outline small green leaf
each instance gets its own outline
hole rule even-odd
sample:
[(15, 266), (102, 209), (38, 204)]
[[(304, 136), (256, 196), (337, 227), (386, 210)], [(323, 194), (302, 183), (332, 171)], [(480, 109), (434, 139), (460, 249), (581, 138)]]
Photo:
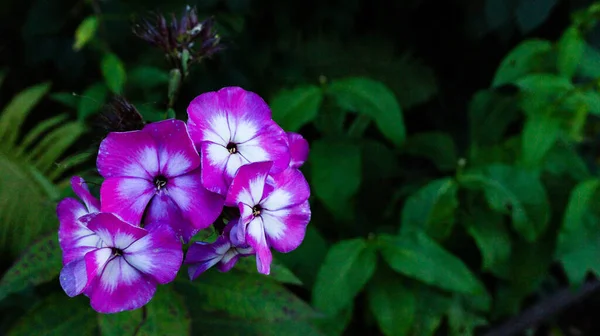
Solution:
[(341, 310), (338, 314), (331, 316), (326, 316), (315, 319), (311, 321), (324, 335), (329, 336), (342, 336), (350, 323), (352, 321), (354, 305), (352, 304)]
[(407, 276), (421, 281), (427, 284), (458, 293), (478, 295), (485, 295), (485, 288), (461, 260), (447, 251), (421, 231), (396, 237), (382, 234), (378, 239), (382, 255), (390, 267), (396, 271)]
[(416, 301), (416, 311), (413, 323), (409, 335), (422, 336), (432, 336), (440, 326), (443, 318), (452, 303), (451, 299), (438, 291), (430, 287), (418, 283), (417, 286), (413, 286), (412, 291), (414, 294)]
[(53, 100), (59, 102), (64, 105), (71, 108), (76, 109), (77, 109), (79, 101), (80, 98), (76, 97), (73, 93), (65, 92), (58, 92), (54, 93), (52, 93), (49, 97)]
[(131, 86), (135, 87), (144, 88), (149, 88), (147, 89), (158, 87), (165, 84), (169, 83), (169, 74), (163, 70), (159, 68), (150, 66), (136, 66), (128, 75), (128, 82)]
[(560, 74), (567, 78), (572, 78), (576, 71), (585, 49), (585, 42), (581, 33), (576, 27), (572, 26), (565, 31), (558, 43), (557, 67)]
[(374, 250), (362, 239), (353, 239), (339, 242), (331, 247), (320, 269), (313, 289), (312, 298), (313, 303), (316, 309), (328, 315), (334, 315), (352, 303), (354, 298), (363, 288), (375, 271), (377, 258)]
[(427, 132), (425, 133), (419, 133), (409, 138), (408, 139), (405, 148), (406, 152), (411, 155), (424, 157), (432, 161), (440, 171), (453, 171), (456, 167), (458, 159), (456, 147), (453, 139), (449, 134), (441, 132)]
[(9, 336), (32, 335), (62, 336), (67, 335), (95, 335), (97, 331), (96, 315), (89, 304), (89, 299), (82, 296), (73, 298), (70, 298), (63, 293), (53, 293), (38, 304), (30, 311), (17, 321), (7, 334)]
[(600, 181), (596, 179), (585, 181), (577, 185), (572, 192), (565, 213), (562, 226), (559, 233), (556, 254), (561, 261), (571, 283), (578, 285), (582, 283), (588, 271), (591, 270), (596, 274), (600, 274), (600, 263), (598, 257), (600, 253), (600, 218), (594, 210), (598, 209), (598, 192), (600, 185)]
[(501, 94), (491, 90), (484, 90), (476, 93), (471, 100), (469, 106), (469, 110), (470, 132), (471, 140), (477, 147), (483, 147), (498, 144), (503, 139), (508, 126), (520, 116), (518, 101), (515, 97)]
[(47, 282), (58, 276), (61, 268), (61, 252), (59, 247), (57, 234), (53, 233), (44, 237), (29, 247), (23, 254), (8, 270), (4, 275), (0, 281), (0, 301), (11, 293), (15, 293), (27, 288)]
[(342, 108), (368, 116), (373, 119), (384, 136), (398, 146), (404, 143), (406, 135), (405, 127), (401, 108), (394, 94), (382, 83), (367, 78), (357, 77), (333, 81), (329, 87), (327, 92), (336, 98), (337, 102)]
[(414, 293), (408, 288), (403, 283), (399, 277), (392, 274), (384, 274), (387, 276), (376, 276), (372, 282), (368, 285), (368, 297), (370, 309), (384, 335), (393, 336), (398, 336), (407, 335), (412, 325), (415, 318), (416, 308), (417, 303)]
[(448, 311), (448, 321), (450, 329), (450, 335), (455, 336), (475, 335), (474, 330), (475, 328), (488, 325), (488, 322), (482, 317), (467, 310), (459, 299), (455, 299), (450, 307)]
[(77, 28), (75, 32), (75, 41), (73, 47), (73, 49), (77, 51), (82, 49), (95, 35), (98, 27), (98, 18), (95, 16), (89, 16), (83, 20)]
[(35, 165), (35, 167), (43, 173), (48, 173), (55, 168), (54, 163), (58, 161), (61, 157), (79, 138), (85, 131), (85, 126), (79, 122), (69, 122), (55, 129), (45, 136), (34, 149), (28, 153), (27, 159)]
[[(145, 336), (178, 335), (190, 335), (191, 321), (189, 313), (184, 304), (183, 298), (169, 286), (158, 288), (156, 294), (147, 306), (147, 312), (146, 319), (136, 335)], [(123, 335), (122, 332), (114, 335)]]
[(423, 231), (435, 239), (440, 240), (446, 239), (451, 233), (455, 220), (455, 212), (459, 205), (457, 196), (458, 188), (457, 182), (451, 178), (442, 178), (444, 179), (433, 180), (407, 199), (402, 210), (401, 219), (401, 233), (417, 231)]
[(490, 207), (494, 210), (512, 217), (513, 227), (522, 237), (531, 242), (536, 240), (546, 229), (549, 221), (550, 211), (550, 205), (544, 187), (536, 175), (528, 171), (514, 167), (499, 164), (489, 166), (460, 175), (459, 183), (464, 187), (477, 190), (482, 190)]
[(136, 332), (145, 321), (142, 308), (130, 311), (126, 311), (114, 314), (97, 314), (99, 328), (102, 336), (123, 335), (137, 335)]
[(552, 45), (549, 41), (532, 39), (523, 42), (517, 46), (504, 58), (496, 72), (492, 83), (492, 87), (498, 87), (502, 85), (511, 83), (516, 80), (528, 74), (543, 71), (543, 58), (547, 56), (552, 50)]
[(93, 115), (102, 109), (108, 95), (108, 90), (104, 83), (96, 83), (87, 88), (79, 98), (79, 102), (77, 110), (77, 116), (79, 121), (85, 121), (89, 116)]
[(350, 200), (357, 192), (361, 182), (361, 158), (360, 147), (350, 142), (344, 141), (335, 141), (319, 140), (312, 143), (309, 160), (311, 171), (311, 185), (316, 195), (335, 216), (344, 220), (351, 219), (354, 211), (350, 204)]
[[(308, 288), (312, 288), (318, 272), (318, 268), (314, 265), (320, 265), (325, 258), (328, 248), (327, 242), (320, 233), (313, 225), (309, 225), (307, 228), (303, 243), (292, 253), (281, 254), (277, 256), (277, 260), (281, 260), (296, 275), (301, 279), (303, 284)], [(253, 269), (256, 269), (255, 264)]]
[(22, 128), (22, 124), (33, 108), (43, 97), (50, 89), (50, 83), (44, 83), (30, 87), (22, 91), (15, 96), (4, 109), (0, 115), (0, 148), (11, 148), (19, 137), (19, 133)]
[(600, 53), (597, 49), (590, 45), (586, 43), (578, 66), (576, 72), (578, 77), (589, 79), (595, 79), (600, 77)]
[(524, 166), (530, 168), (540, 168), (546, 155), (550, 150), (559, 137), (561, 130), (560, 120), (549, 115), (538, 114), (529, 116), (526, 120), (522, 136), (522, 149), (521, 153)]
[(495, 265), (508, 259), (511, 251), (511, 241), (508, 229), (505, 224), (501, 214), (484, 210), (478, 207), (474, 207), (469, 215), (464, 220), (468, 232), (474, 239), (479, 249), (482, 256), (482, 270), (491, 270)]
[(517, 80), (515, 80), (515, 84), (520, 88), (522, 92), (537, 94), (547, 94), (552, 95), (563, 94), (574, 88), (573, 84), (569, 79), (549, 73), (536, 73), (523, 76)]
[(292, 90), (282, 90), (272, 99), (270, 105), (274, 120), (283, 128), (287, 131), (296, 132), (304, 125), (315, 119), (319, 111), (323, 98), (323, 93), (322, 89), (314, 85), (307, 85), (298, 87)]
[(113, 53), (108, 53), (104, 55), (101, 64), (102, 74), (103, 74), (107, 87), (114, 93), (118, 94), (122, 94), (123, 92), (126, 80), (126, 72), (125, 67), (121, 60)]

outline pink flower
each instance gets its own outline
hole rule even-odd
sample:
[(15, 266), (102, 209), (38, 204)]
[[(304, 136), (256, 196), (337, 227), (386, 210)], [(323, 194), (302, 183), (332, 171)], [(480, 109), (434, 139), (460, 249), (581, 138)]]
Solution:
[(127, 222), (136, 225), (140, 224), (142, 217), (146, 212), (145, 222), (164, 221), (169, 222), (176, 233), (186, 241), (198, 231), (211, 225), (221, 212), (223, 204), (222, 197), (205, 189), (201, 184), (200, 159), (189, 136), (185, 123), (178, 120), (166, 120), (149, 124), (139, 131), (121, 132), (110, 133), (101, 143), (97, 161), (98, 171), (105, 179), (101, 187), (101, 195), (102, 211), (115, 213)]
[(208, 189), (222, 195), (226, 194), (229, 186), (238, 169), (242, 166), (253, 162), (272, 161), (271, 173), (279, 173), (289, 166), (290, 157), (286, 134), (271, 118), (271, 112), (264, 100), (254, 93), (246, 91), (238, 87), (227, 87), (215, 92), (205, 93), (195, 98), (188, 107), (188, 125), (191, 137), (200, 153), (202, 160), (202, 183)]
[(190, 265), (188, 272), (191, 280), (196, 278), (211, 267), (217, 265), (218, 271), (225, 272), (231, 270), (236, 263), (240, 256), (248, 256), (254, 254), (254, 250), (248, 245), (235, 245), (232, 241), (230, 236), (231, 228), (238, 223), (237, 219), (229, 222), (220, 236), (213, 243), (197, 242), (191, 245), (188, 249), (184, 263)]
[(78, 219), (92, 232), (98, 237), (98, 246), (84, 254), (83, 261), (78, 260), (65, 265), (60, 275), (61, 285), (66, 293), (72, 297), (83, 293), (90, 297), (92, 308), (101, 313), (113, 313), (136, 309), (148, 303), (154, 295), (158, 284), (165, 284), (174, 280), (183, 259), (181, 245), (169, 225), (157, 223), (151, 223), (144, 229), (126, 223), (113, 214), (105, 213), (93, 213)]
[(311, 215), (308, 199), (310, 195), (310, 190), (307, 182), (301, 172), (294, 168), (289, 168), (278, 174), (269, 176), (272, 164), (271, 162), (261, 162), (242, 166), (239, 170), (231, 185), (225, 201), (226, 206), (238, 206), (241, 214), (239, 222), (232, 230), (232, 235), (236, 235), (236, 242), (245, 242), (256, 251), (258, 272), (269, 275), (272, 258), (270, 247), (280, 252), (286, 253), (298, 247), (304, 239), (306, 228)]
[(288, 132), (288, 141), (290, 153), (291, 158), (289, 166), (293, 168), (297, 168), (301, 167), (308, 158), (309, 150), (309, 146), (307, 141), (298, 133)]

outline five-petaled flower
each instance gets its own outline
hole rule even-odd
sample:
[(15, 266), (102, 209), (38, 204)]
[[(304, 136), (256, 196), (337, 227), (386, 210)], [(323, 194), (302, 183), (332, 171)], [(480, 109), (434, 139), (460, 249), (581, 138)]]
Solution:
[(211, 267), (217, 264), (217, 269), (222, 272), (227, 272), (235, 265), (240, 256), (248, 256), (254, 254), (254, 250), (248, 245), (237, 245), (232, 242), (230, 235), (232, 227), (236, 225), (238, 219), (234, 219), (228, 223), (223, 232), (213, 243), (200, 242), (196, 242), (190, 246), (186, 254), (184, 263), (190, 265), (188, 269), (189, 276), (192, 280), (196, 278)]
[(101, 187), (101, 197), (102, 211), (115, 213), (131, 224), (139, 225), (144, 215), (144, 222), (165, 221), (170, 223), (177, 234), (186, 241), (198, 231), (211, 225), (221, 212), (223, 204), (223, 197), (205, 189), (200, 182), (200, 159), (189, 136), (184, 122), (177, 120), (166, 120), (146, 125), (142, 130), (126, 132), (110, 133), (101, 143), (97, 161), (98, 171), (105, 179)]
[(278, 174), (269, 176), (272, 164), (271, 162), (258, 162), (241, 167), (231, 184), (225, 202), (226, 206), (238, 206), (241, 214), (240, 219), (232, 231), (232, 235), (236, 235), (234, 240), (239, 243), (245, 242), (255, 249), (257, 257), (257, 268), (260, 273), (269, 274), (272, 260), (271, 247), (280, 252), (286, 253), (293, 250), (299, 246), (304, 238), (307, 225), (311, 215), (308, 199), (310, 195), (310, 190), (307, 182), (301, 172), (294, 168), (289, 168)]
[(83, 293), (90, 297), (92, 308), (101, 313), (112, 313), (139, 308), (149, 302), (155, 293), (158, 284), (165, 284), (174, 280), (183, 259), (181, 245), (169, 225), (156, 222), (141, 228), (128, 224), (113, 214), (107, 213), (92, 213), (79, 219), (97, 237), (97, 247), (84, 254), (83, 262), (74, 267), (65, 266), (60, 276), (61, 286), (70, 297)]
[(238, 87), (227, 87), (218, 91), (205, 93), (195, 98), (188, 107), (188, 125), (190, 134), (202, 158), (202, 183), (207, 189), (220, 194), (225, 195), (230, 184), (238, 169), (242, 166), (249, 163), (267, 161), (273, 161), (271, 173), (279, 173), (289, 166), (290, 158), (290, 152), (288, 146), (287, 133), (271, 119), (271, 112), (264, 100), (254, 93), (242, 89)]

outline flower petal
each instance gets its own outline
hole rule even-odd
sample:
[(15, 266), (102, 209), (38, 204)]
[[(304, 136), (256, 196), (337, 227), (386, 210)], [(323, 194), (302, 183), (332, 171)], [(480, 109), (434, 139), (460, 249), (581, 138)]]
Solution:
[(266, 240), (263, 222), (260, 217), (257, 217), (248, 224), (246, 238), (247, 243), (252, 247), (253, 247), (256, 252), (257, 269), (259, 273), (266, 274), (266, 275), (270, 274), (270, 265), (272, 261), (272, 254), (270, 250)]
[(100, 275), (109, 260), (114, 257), (111, 248), (107, 247), (96, 249), (85, 254), (84, 259), (87, 278), (87, 282), (85, 287), (89, 287), (94, 281), (97, 276)]
[(127, 222), (135, 225), (139, 225), (145, 210), (148, 204), (155, 193), (155, 186), (149, 181), (145, 179), (124, 177), (123, 178), (113, 177), (104, 180), (101, 187), (101, 207), (103, 212), (111, 212), (117, 214)]
[(290, 161), (290, 167), (295, 168), (301, 167), (308, 158), (309, 148), (308, 142), (298, 133), (289, 132), (287, 133), (288, 137), (289, 149), (291, 158)]
[(265, 161), (273, 161), (273, 165), (270, 172), (274, 174), (281, 172), (289, 166), (290, 160), (290, 153), (288, 145), (287, 136), (283, 129), (271, 120), (263, 122), (261, 130), (252, 138), (242, 142), (236, 142), (238, 153), (249, 163)]
[(204, 140), (225, 145), (235, 137), (242, 141), (246, 141), (254, 136), (264, 122), (271, 119), (271, 112), (268, 106), (262, 98), (253, 92), (246, 91), (238, 87), (225, 87), (216, 92), (205, 93), (195, 98), (189, 105), (187, 110), (189, 118), (188, 124), (192, 138), (197, 145)]
[(71, 184), (72, 188), (75, 193), (84, 203), (87, 209), (87, 213), (100, 212), (100, 203), (98, 199), (91, 195), (86, 183), (85, 183), (84, 179), (78, 176), (73, 176), (71, 179)]
[(272, 165), (272, 162), (259, 162), (250, 164), (241, 167), (230, 185), (225, 201), (225, 205), (230, 206), (235, 206), (242, 203), (251, 207), (258, 204), (263, 197), (263, 193), (265, 188), (265, 182), (270, 169)]
[(167, 189), (168, 193), (172, 199), (179, 207), (184, 218), (192, 223), (195, 228), (199, 230), (209, 227), (219, 216), (223, 210), (224, 197), (216, 193), (211, 192), (202, 186), (199, 169), (185, 175), (179, 176), (170, 180)]
[(228, 250), (222, 257), (219, 262), (217, 268), (220, 272), (227, 272), (233, 268), (237, 262), (240, 256), (237, 252), (235, 248), (231, 248), (233, 249)]
[(65, 292), (69, 297), (73, 297), (82, 293), (84, 290), (88, 282), (86, 270), (86, 265), (85, 260), (83, 257), (66, 264), (61, 270), (59, 278), (61, 286)]
[(97, 213), (82, 217), (81, 221), (91, 230), (96, 233), (107, 247), (112, 248), (124, 249), (126, 248), (136, 241), (147, 235), (147, 230), (129, 224), (123, 221), (112, 213)]
[(293, 168), (289, 168), (284, 171), (276, 175), (272, 175), (273, 179), (273, 191), (265, 197), (261, 203), (262, 209), (275, 210), (284, 209), (302, 203), (308, 199), (310, 195), (310, 189), (308, 183), (302, 173), (297, 169)]
[(179, 207), (166, 192), (161, 191), (155, 196), (151, 200), (144, 218), (145, 225), (156, 222), (165, 222), (169, 224), (178, 237), (182, 239), (186, 242), (199, 230), (193, 226), (191, 222), (183, 217)]
[(269, 245), (279, 252), (286, 253), (296, 249), (302, 242), (305, 236), (307, 226), (311, 217), (310, 204), (306, 201), (299, 205), (289, 208), (275, 211), (263, 210), (261, 216), (263, 220), (265, 233)]
[(113, 313), (140, 308), (151, 300), (156, 290), (156, 283), (150, 278), (146, 276), (127, 263), (123, 257), (115, 257), (109, 261), (98, 276), (91, 285), (91, 289), (89, 293), (92, 308), (101, 313)]
[(142, 238), (132, 243), (129, 247), (125, 248), (123, 256), (129, 265), (153, 279), (160, 284), (164, 284), (174, 280), (183, 260), (183, 256), (182, 247), (174, 232), (167, 223), (152, 223), (147, 226), (148, 230), (148, 234)]
[(186, 255), (185, 263), (190, 265), (188, 269), (188, 273), (191, 280), (193, 280), (220, 261), (225, 253), (230, 250), (231, 245), (228, 238), (221, 234), (214, 243), (196, 242), (190, 246)]
[(188, 133), (186, 125), (183, 121), (172, 119), (152, 123), (145, 126), (143, 131), (149, 133), (156, 141), (161, 174), (168, 178), (184, 174), (200, 166), (200, 158)]
[(159, 173), (159, 169), (158, 154), (155, 141), (147, 132), (139, 131), (131, 131), (129, 132), (112, 132), (101, 142), (97, 160), (97, 165), (99, 173), (105, 178), (114, 177), (132, 177), (145, 178), (150, 180)]
[(224, 195), (226, 194), (230, 180), (226, 174), (226, 168), (229, 160), (232, 154), (223, 146), (209, 142), (204, 142), (198, 147), (200, 148), (202, 164), (201, 175), (202, 184), (210, 191)]

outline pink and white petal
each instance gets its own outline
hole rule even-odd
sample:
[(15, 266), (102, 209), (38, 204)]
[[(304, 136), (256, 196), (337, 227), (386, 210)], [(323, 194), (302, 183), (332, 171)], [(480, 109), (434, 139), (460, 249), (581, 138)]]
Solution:
[(241, 167), (232, 182), (226, 197), (225, 205), (230, 206), (234, 206), (240, 203), (247, 205), (251, 207), (258, 204), (262, 199), (265, 186), (265, 182), (272, 165), (272, 162), (258, 162), (245, 165)]
[(95, 250), (100, 247), (100, 240), (98, 236), (94, 234), (95, 238), (97, 243), (98, 242), (97, 246), (82, 246), (64, 249), (62, 257), (63, 265), (66, 265), (76, 260), (83, 259), (88, 252)]
[(263, 220), (265, 233), (269, 245), (279, 252), (286, 253), (296, 249), (302, 242), (305, 236), (307, 226), (310, 220), (311, 216), (310, 206), (307, 200), (304, 203), (290, 208), (274, 211), (263, 210), (261, 216)]
[(139, 131), (132, 131), (128, 132), (112, 132), (101, 142), (97, 160), (97, 165), (99, 173), (105, 178), (114, 177), (134, 177), (150, 179), (159, 173), (159, 166), (157, 149), (155, 140), (147, 132)]
[(225, 175), (226, 167), (231, 155), (225, 147), (211, 142), (203, 142), (200, 147), (202, 165), (201, 174), (201, 180), (204, 187), (213, 192), (225, 195), (229, 185), (230, 180), (227, 179)]
[(220, 92), (207, 92), (196, 97), (189, 105), (187, 109), (188, 117), (188, 128), (193, 141), (199, 148), (199, 144), (206, 141), (225, 146), (229, 143), (231, 136), (227, 118), (227, 108), (221, 100)]
[(259, 217), (257, 217), (248, 224), (246, 236), (246, 241), (256, 252), (257, 269), (259, 273), (266, 274), (266, 275), (270, 274), (270, 266), (272, 262), (272, 254), (266, 240), (264, 228), (262, 219)]
[(136, 241), (147, 235), (148, 231), (137, 226), (130, 225), (129, 223), (125, 222), (115, 215), (111, 213), (98, 213), (85, 216), (81, 219), (85, 224), (87, 221), (87, 227), (98, 235), (105, 245), (106, 246), (112, 248), (124, 249), (126, 248)]
[(227, 272), (232, 269), (237, 262), (240, 256), (235, 249), (236, 248), (232, 248), (225, 253), (222, 258), (219, 262), (217, 268), (220, 272)]
[(163, 284), (170, 282), (174, 280), (181, 265), (183, 260), (183, 255), (181, 243), (173, 231), (167, 223), (161, 224), (154, 224), (148, 227), (148, 234), (140, 239), (137, 240), (123, 250), (123, 258), (132, 266), (137, 270), (143, 273), (158, 283)]
[(297, 168), (289, 168), (284, 171), (276, 175), (272, 175), (274, 184), (274, 191), (262, 200), (261, 205), (263, 209), (274, 210), (272, 211), (283, 209), (300, 204), (307, 200), (310, 195), (310, 187), (303, 174)]
[(224, 179), (228, 187), (231, 182), (241, 166), (251, 163), (247, 160), (238, 152), (238, 153), (230, 155), (225, 167), (223, 174), (224, 175)]
[(183, 121), (172, 119), (151, 123), (145, 126), (143, 131), (150, 133), (156, 142), (157, 146), (160, 169), (160, 174), (168, 178), (179, 176), (199, 167), (200, 165), (200, 158), (189, 135), (186, 125)]
[(290, 161), (290, 167), (294, 168), (298, 168), (302, 166), (308, 157), (309, 151), (309, 145), (307, 141), (300, 134), (292, 132), (287, 132), (288, 137), (289, 149), (291, 158)]
[(100, 275), (96, 277), (89, 292), (92, 308), (101, 313), (115, 313), (140, 308), (149, 302), (152, 298), (156, 290), (157, 286), (153, 279), (146, 276), (127, 263), (122, 257), (116, 257), (108, 262)]
[(60, 223), (58, 235), (59, 239), (59, 243), (62, 249), (69, 248), (72, 246), (72, 242), (78, 239), (81, 235), (85, 235), (85, 232), (80, 232), (82, 226), (78, 219), (83, 216), (89, 214), (82, 204), (73, 198), (65, 198), (58, 203), (57, 208), (57, 215)]
[(65, 292), (69, 297), (73, 297), (81, 294), (84, 290), (88, 282), (87, 277), (86, 268), (86, 264), (84, 258), (82, 257), (71, 262), (65, 265), (60, 272), (59, 279), (61, 286)]
[(72, 188), (75, 193), (84, 203), (87, 209), (87, 213), (100, 212), (100, 203), (98, 199), (91, 195), (86, 183), (85, 183), (84, 179), (78, 176), (73, 176), (71, 179), (71, 184)]
[(184, 218), (179, 207), (166, 192), (161, 191), (156, 195), (151, 200), (144, 218), (145, 228), (147, 229), (154, 223), (168, 223), (179, 238), (180, 237), (184, 242), (190, 241), (188, 240), (200, 230), (195, 228), (190, 221)]
[(167, 189), (169, 195), (172, 199), (179, 207), (184, 218), (191, 222), (194, 227), (199, 230), (209, 227), (219, 216), (223, 210), (224, 197), (208, 190), (201, 184), (200, 170), (195, 170), (185, 175), (179, 176), (170, 180)]
[(286, 133), (274, 121), (269, 120), (262, 127), (259, 133), (254, 137), (246, 141), (237, 143), (238, 152), (249, 162), (273, 161), (273, 165), (270, 172), (274, 174), (281, 172), (289, 166), (290, 160), (290, 152)]
[[(240, 219), (235, 220), (235, 222), (232, 221), (226, 226), (223, 234), (228, 234), (230, 241), (233, 246), (247, 246), (245, 235), (246, 233), (246, 226), (248, 222), (252, 219), (251, 208), (249, 208), (249, 217), (247, 213), (245, 216), (245, 222)], [(228, 233), (225, 232), (230, 228)]]
[(155, 194), (155, 187), (151, 181), (145, 179), (125, 177), (121, 178), (117, 177), (112, 177), (104, 180), (101, 187), (101, 208), (103, 212), (111, 212), (117, 214), (127, 222), (134, 225), (139, 225), (149, 202)]
[(191, 245), (186, 255), (185, 263), (190, 265), (188, 272), (191, 280), (193, 280), (220, 261), (225, 253), (229, 250), (231, 246), (226, 236), (220, 236), (214, 243), (208, 244), (210, 243), (197, 242)]
[(85, 287), (91, 286), (97, 276), (99, 276), (109, 260), (113, 259), (115, 257), (112, 252), (112, 249), (108, 247), (96, 249), (85, 254), (84, 258), (86, 273), (87, 282)]
[(227, 113), (229, 127), (231, 131), (231, 138), (232, 142), (237, 143), (244, 142), (254, 137), (261, 128), (264, 123), (271, 120), (271, 112), (267, 104), (261, 97), (254, 93), (238, 87), (226, 87), (217, 92), (219, 96), (222, 107)]

